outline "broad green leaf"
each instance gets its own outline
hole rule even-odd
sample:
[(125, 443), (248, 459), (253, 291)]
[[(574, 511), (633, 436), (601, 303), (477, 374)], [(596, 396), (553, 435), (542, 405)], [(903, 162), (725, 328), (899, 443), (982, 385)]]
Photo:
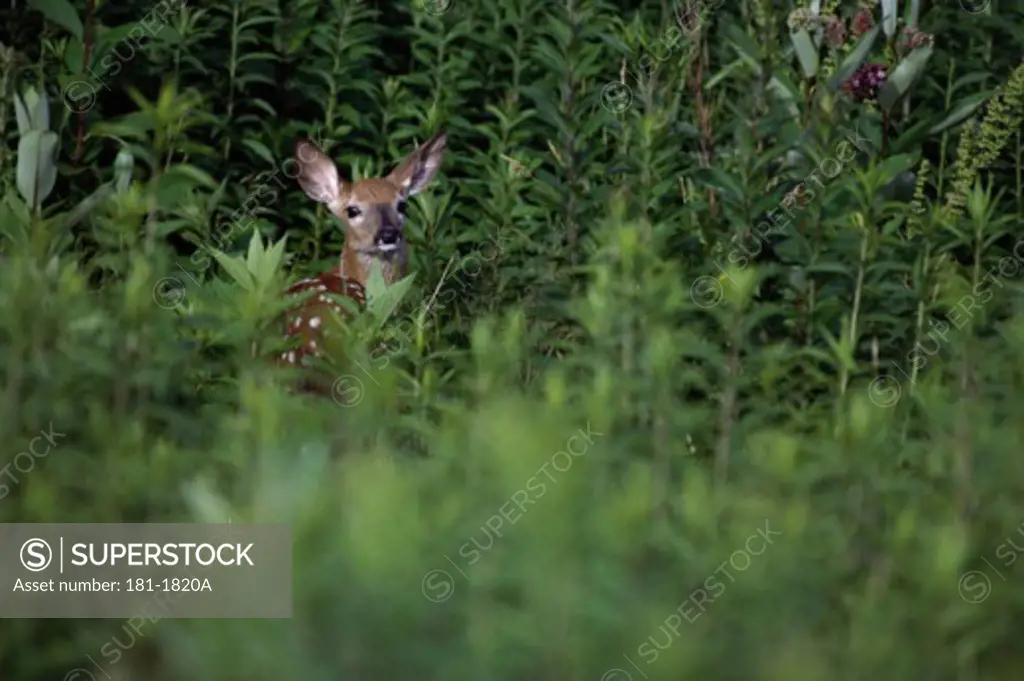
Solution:
[(727, 23), (724, 28), (724, 34), (727, 40), (731, 43), (738, 54), (748, 63), (755, 68), (758, 74), (761, 72), (761, 66), (759, 61), (760, 49), (758, 45), (749, 35), (732, 23)]
[(385, 322), (404, 297), (413, 281), (414, 275), (410, 276), (389, 286), (384, 280), (380, 263), (375, 260), (371, 265), (366, 285), (367, 308), (371, 313), (378, 328)]
[(258, 276), (264, 252), (261, 235), (258, 229), (254, 229), (250, 240), (246, 263), (247, 268), (254, 276)]
[(244, 262), (239, 258), (229, 256), (218, 250), (213, 249), (212, 253), (217, 261), (232, 278), (247, 291), (251, 292), (255, 290), (255, 286), (252, 276), (246, 267)]
[(30, 86), (23, 95), (19, 95), (16, 91), (14, 94), (14, 105), (16, 118), (19, 134), (23, 136), (31, 129), (31, 117), (29, 112), (34, 105), (36, 95)]
[(926, 64), (934, 49), (930, 45), (913, 50), (896, 68), (886, 79), (879, 93), (879, 103), (885, 111), (890, 111), (900, 99), (907, 94), (913, 85), (925, 71)]
[(775, 74), (769, 82), (767, 86), (768, 90), (775, 93), (778, 98), (782, 101), (784, 105), (795, 120), (799, 120), (800, 115), (795, 92), (791, 83), (786, 80), (779, 79), (781, 74)]
[(44, 131), (50, 130), (50, 112), (49, 108), (48, 97), (44, 88), (40, 92), (33, 106), (30, 110), (30, 124), (33, 129)]
[(106, 199), (114, 194), (114, 185), (108, 182), (100, 186), (99, 188), (84, 199), (73, 209), (64, 216), (63, 228), (67, 230), (75, 226), (91, 212), (94, 208), (102, 203)]
[(65, 64), (69, 72), (73, 74), (81, 73), (83, 69), (83, 55), (84, 53), (82, 41), (75, 37), (71, 37), (68, 42), (65, 51)]
[(260, 158), (271, 165), (277, 165), (273, 152), (265, 145), (263, 143), (256, 140), (248, 139), (243, 139), (241, 144), (249, 149)]
[(819, 66), (819, 59), (818, 48), (816, 47), (812, 38), (806, 29), (801, 29), (790, 34), (791, 41), (793, 45), (806, 77), (813, 78), (817, 73)]
[(909, 0), (906, 6), (904, 21), (908, 27), (917, 27), (920, 15), (920, 0)]
[(917, 163), (919, 154), (915, 153), (908, 153), (889, 157), (879, 163), (876, 170), (879, 186), (883, 186), (891, 182), (904, 172), (914, 167)]
[(896, 32), (897, 20), (897, 0), (881, 0), (882, 14), (882, 25), (885, 34), (890, 40)]
[(257, 273), (258, 280), (263, 284), (268, 283), (278, 270), (283, 259), (283, 255), (286, 247), (287, 235), (266, 250), (259, 269)]
[(31, 209), (36, 210), (52, 191), (56, 183), (57, 171), (55, 160), (55, 152), (59, 139), (55, 132), (49, 131), (31, 130), (19, 141), (16, 177), (16, 184), (19, 192)]
[(961, 122), (971, 116), (978, 107), (985, 102), (992, 93), (988, 90), (968, 97), (961, 101), (947, 117), (941, 122), (929, 129), (929, 134), (937, 134)]
[(856, 46), (836, 71), (835, 75), (829, 83), (829, 89), (836, 92), (866, 60), (880, 31), (880, 27), (876, 25), (861, 37)]
[(83, 26), (74, 8), (68, 0), (28, 0), (28, 6), (39, 11), (49, 20), (67, 30), (77, 39), (82, 40), (84, 35)]

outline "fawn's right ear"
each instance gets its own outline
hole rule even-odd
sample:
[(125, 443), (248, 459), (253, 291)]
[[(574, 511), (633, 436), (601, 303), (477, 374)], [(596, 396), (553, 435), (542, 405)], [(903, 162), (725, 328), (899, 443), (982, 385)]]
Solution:
[(296, 142), (294, 155), (299, 167), (299, 173), (297, 179), (304, 192), (312, 199), (327, 206), (332, 212), (339, 213), (341, 206), (341, 185), (335, 163), (308, 140), (301, 139)]

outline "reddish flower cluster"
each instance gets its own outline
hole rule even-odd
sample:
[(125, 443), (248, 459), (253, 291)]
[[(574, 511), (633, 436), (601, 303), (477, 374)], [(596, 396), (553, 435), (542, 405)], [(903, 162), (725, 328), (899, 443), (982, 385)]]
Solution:
[(852, 29), (851, 34), (854, 39), (858, 38), (869, 31), (874, 25), (874, 20), (873, 15), (870, 9), (861, 9), (854, 17), (852, 21)]
[(873, 63), (861, 66), (844, 84), (844, 91), (859, 102), (875, 99), (881, 86), (887, 77), (886, 67), (881, 64)]
[(837, 48), (842, 47), (845, 42), (846, 36), (846, 29), (842, 20), (835, 17), (831, 17), (826, 21), (825, 30), (826, 41), (830, 47)]
[(919, 47), (930, 46), (934, 44), (934, 36), (924, 32), (912, 26), (908, 26), (904, 31), (905, 45), (907, 49), (914, 49)]

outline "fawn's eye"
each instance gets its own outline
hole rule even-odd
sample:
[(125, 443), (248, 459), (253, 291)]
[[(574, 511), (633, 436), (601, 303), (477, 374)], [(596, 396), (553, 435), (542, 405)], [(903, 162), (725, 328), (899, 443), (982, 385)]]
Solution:
[(349, 219), (352, 219), (357, 217), (361, 214), (361, 210), (355, 206), (350, 206), (346, 208), (346, 214)]
[(405, 216), (407, 213), (407, 202), (404, 200), (400, 200), (397, 204), (396, 208), (399, 214)]

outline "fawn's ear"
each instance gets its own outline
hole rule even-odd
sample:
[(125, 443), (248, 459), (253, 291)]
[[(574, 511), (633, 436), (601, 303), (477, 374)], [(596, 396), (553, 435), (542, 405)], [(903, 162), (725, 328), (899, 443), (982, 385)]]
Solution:
[(304, 192), (313, 200), (324, 204), (333, 212), (340, 210), (342, 188), (335, 163), (308, 140), (298, 140), (295, 146), (295, 159), (299, 166), (299, 173), (297, 179)]
[(439, 169), (446, 145), (446, 132), (441, 131), (408, 156), (403, 162), (390, 173), (386, 179), (400, 189), (403, 197), (407, 197), (417, 194), (429, 184)]

